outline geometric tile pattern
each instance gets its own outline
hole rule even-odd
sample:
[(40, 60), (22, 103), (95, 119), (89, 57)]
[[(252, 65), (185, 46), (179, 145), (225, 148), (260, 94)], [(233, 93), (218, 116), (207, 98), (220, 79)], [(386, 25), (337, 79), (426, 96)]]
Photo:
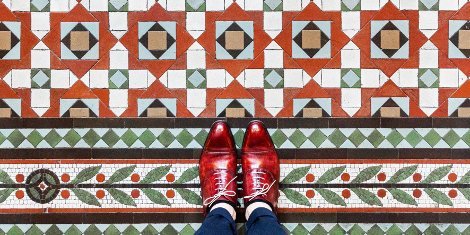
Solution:
[[(157, 149), (178, 149), (182, 148), (197, 149), (202, 148), (209, 129), (205, 128), (54, 128), (26, 129), (0, 129), (0, 148), (15, 148), (24, 149), (35, 148), (39, 149), (62, 148), (123, 148), (138, 149), (142, 148)], [(268, 129), (277, 148), (284, 149), (309, 149), (362, 148), (385, 148), (408, 149), (416, 148), (465, 149), (470, 147), (470, 130), (465, 128), (329, 128), (282, 128), (278, 129)], [(241, 128), (235, 128), (231, 130), (234, 134), (237, 146), (241, 147), (242, 138), (245, 130)], [(149, 109), (141, 115), (151, 115), (148, 113), (158, 114), (158, 108)], [(165, 108), (163, 115), (173, 115), (171, 108)], [(151, 99), (147, 104), (154, 103)]]

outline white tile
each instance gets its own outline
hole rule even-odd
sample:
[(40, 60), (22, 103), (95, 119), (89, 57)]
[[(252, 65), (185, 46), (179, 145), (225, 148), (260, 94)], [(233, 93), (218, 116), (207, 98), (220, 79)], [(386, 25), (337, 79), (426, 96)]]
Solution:
[(283, 6), (283, 10), (286, 11), (298, 11), (302, 9), (302, 4), (301, 0), (285, 0), (282, 2)]
[(186, 88), (186, 70), (169, 70), (168, 73), (168, 88)]
[(263, 9), (263, 0), (245, 0), (245, 10), (250, 11), (262, 11)]
[(50, 0), (50, 7), (51, 11), (68, 11), (69, 9), (69, 0)]
[(422, 88), (424, 89), (419, 89), (419, 103), (420, 107), (438, 107), (439, 105), (438, 99), (439, 93), (439, 89), (437, 88)]
[(127, 30), (127, 12), (109, 12), (109, 21), (110, 26), (109, 26), (111, 30)]
[(187, 68), (190, 69), (199, 69), (206, 68), (206, 54), (204, 50), (188, 50), (187, 53)]
[(109, 106), (113, 108), (124, 108), (128, 107), (128, 90), (126, 89), (110, 89), (109, 92)]
[(361, 69), (361, 87), (364, 88), (376, 88), (380, 87), (380, 74), (379, 70), (375, 69)]
[(112, 50), (111, 52), (110, 50), (110, 68), (113, 69), (127, 69), (128, 67), (128, 52), (126, 51), (116, 51)]
[(186, 26), (187, 30), (192, 30), (201, 31), (205, 30), (205, 12), (187, 12), (186, 15)]
[(109, 88), (109, 77), (108, 79), (109, 73), (108, 75), (108, 70), (90, 70), (90, 82), (89, 87), (92, 88)]
[(30, 2), (25, 0), (11, 0), (11, 10), (14, 11), (30, 11)]
[(50, 13), (46, 12), (31, 12), (31, 29), (33, 30), (37, 30), (46, 31), (50, 29)]
[(300, 88), (304, 86), (303, 79), (303, 71), (300, 69), (285, 69), (284, 72), (284, 87), (289, 88)]
[(29, 69), (16, 69), (12, 70), (12, 88), (31, 88), (31, 70)]
[(185, 0), (169, 0), (171, 1), (167, 1), (167, 10), (172, 11), (185, 11)]
[(457, 0), (440, 0), (439, 3), (439, 10), (455, 10), (459, 9), (459, 1)]
[(342, 89), (341, 90), (341, 106), (347, 108), (354, 108), (361, 107), (361, 88), (344, 88)]
[(212, 69), (206, 71), (207, 79), (207, 88), (222, 88), (226, 87), (226, 79), (225, 74), (226, 76), (225, 70), (221, 69)]
[(31, 92), (31, 107), (50, 107), (50, 90), (48, 89), (32, 89)]
[(264, 29), (267, 30), (281, 30), (282, 28), (282, 12), (264, 12)]
[(265, 68), (283, 68), (283, 50), (265, 50), (264, 53), (264, 64)]
[(129, 70), (129, 88), (132, 89), (147, 88), (148, 86), (148, 76), (147, 78), (148, 72), (145, 70)]
[(69, 75), (70, 77), (70, 72), (67, 70), (51, 70), (51, 88), (69, 88), (70, 86), (70, 80)]
[(414, 88), (418, 87), (418, 69), (400, 69), (399, 72), (399, 87)]
[(361, 10), (379, 10), (380, 8), (380, 0), (364, 0), (366, 1), (361, 1)]
[(400, 10), (418, 10), (418, 4), (419, 0), (400, 0)]
[(108, 0), (90, 0), (90, 11), (108, 11)]
[(276, 108), (283, 107), (283, 89), (265, 89), (264, 92), (264, 99), (265, 107), (270, 108)]
[(340, 11), (341, 9), (341, 0), (322, 0), (322, 10), (327, 11)]
[(225, 4), (224, 0), (206, 0), (206, 10), (209, 11), (223, 11), (225, 8)]
[(139, 0), (128, 0), (129, 11), (143, 11), (147, 10), (147, 6), (148, 2), (147, 1)]
[(339, 69), (323, 69), (322, 71), (321, 86), (324, 87), (335, 87), (339, 88), (340, 87), (341, 75), (341, 70)]
[(264, 85), (264, 70), (262, 69), (248, 69), (246, 70), (245, 71), (245, 82), (244, 86), (247, 88), (262, 88)]
[(347, 12), (342, 12), (342, 29), (345, 30), (359, 30), (361, 21), (360, 18), (360, 11), (351, 11)]
[(459, 70), (457, 69), (447, 69), (441, 68), (439, 71), (439, 86), (442, 87), (446, 87), (455, 88), (459, 87)]
[(187, 92), (187, 106), (190, 107), (201, 108), (206, 107), (206, 90), (204, 89), (188, 89)]
[(437, 29), (438, 27), (438, 16), (439, 12), (437, 11), (419, 11), (419, 28), (422, 29)]
[(31, 53), (31, 67), (34, 68), (50, 68), (50, 51), (48, 50), (32, 50)]
[(437, 50), (422, 50), (421, 48), (420, 52), (420, 56), (419, 65), (421, 68), (438, 68), (439, 55), (439, 51)]
[(341, 67), (344, 68), (360, 68), (360, 50), (341, 50)]

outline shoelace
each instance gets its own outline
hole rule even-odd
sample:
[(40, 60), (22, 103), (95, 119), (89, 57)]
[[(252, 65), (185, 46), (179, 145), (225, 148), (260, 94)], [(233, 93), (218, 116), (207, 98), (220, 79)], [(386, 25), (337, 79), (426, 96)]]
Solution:
[[(219, 186), (219, 189), (218, 187), (219, 192), (210, 197), (206, 198), (203, 203), (205, 207), (206, 206), (210, 206), (221, 197), (223, 196), (230, 197), (236, 196), (236, 192), (231, 190), (227, 190), (227, 188), (230, 184), (233, 181), (238, 177), (236, 176), (228, 182), (225, 186), (226, 187), (220, 188), (220, 186), (223, 184), (222, 179), (221, 177), (216, 177), (218, 178), (214, 179), (219, 181), (215, 184)], [(219, 175), (222, 174), (218, 172), (214, 174), (217, 174)]]
[[(244, 198), (248, 198), (249, 202), (250, 201), (259, 196), (266, 196), (266, 195), (269, 191), (276, 181), (275, 179), (270, 185), (264, 182), (260, 188), (258, 185), (260, 185), (258, 181), (261, 179), (265, 179), (261, 176), (256, 176), (252, 178), (257, 180), (255, 181), (257, 186), (254, 189), (257, 190), (250, 195), (244, 196)], [(254, 172), (252, 173), (259, 174), (266, 174), (263, 172)]]

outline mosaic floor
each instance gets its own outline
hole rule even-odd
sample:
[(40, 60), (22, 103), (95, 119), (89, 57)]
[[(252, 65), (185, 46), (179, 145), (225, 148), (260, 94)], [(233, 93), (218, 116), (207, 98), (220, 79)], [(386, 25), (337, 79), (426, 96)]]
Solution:
[[(289, 234), (470, 234), (470, 81), (470, 4), (465, 0), (104, 0), (0, 0), (0, 234), (193, 234), (202, 221), (197, 160), (211, 124), (218, 119), (226, 119), (231, 126), (238, 147), (241, 143), (247, 123), (255, 117), (265, 122), (281, 157), (280, 220)], [(241, 235), (244, 218), (238, 218)]]

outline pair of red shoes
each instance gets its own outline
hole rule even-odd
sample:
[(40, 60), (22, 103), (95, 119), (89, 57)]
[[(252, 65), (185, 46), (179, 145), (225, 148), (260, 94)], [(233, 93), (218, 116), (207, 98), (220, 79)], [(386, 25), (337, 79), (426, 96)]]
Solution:
[[(200, 159), (199, 170), (204, 211), (206, 214), (215, 203), (224, 202), (229, 204), (236, 208), (237, 202), (237, 185), (236, 181), (237, 173), (237, 157), (236, 146), (230, 129), (226, 122), (220, 121), (216, 121), (212, 126), (205, 143)], [(258, 121), (251, 121), (247, 127), (241, 151), (241, 158), (243, 177), (243, 196), (245, 208), (251, 203), (261, 201), (269, 204), (273, 211), (276, 212), (277, 202), (279, 195), (279, 185), (280, 169), (278, 157), (276, 153), (274, 145), (268, 132), (262, 122)]]

